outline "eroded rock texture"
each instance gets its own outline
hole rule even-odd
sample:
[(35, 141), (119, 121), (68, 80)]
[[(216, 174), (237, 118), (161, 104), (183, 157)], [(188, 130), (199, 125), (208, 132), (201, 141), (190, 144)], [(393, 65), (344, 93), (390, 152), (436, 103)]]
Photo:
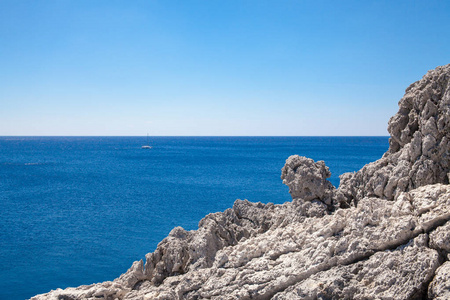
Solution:
[(288, 157), (285, 165), (282, 169), (282, 173), (281, 178), (285, 184), (289, 187), (289, 192), (294, 200), (301, 200), (306, 209), (306, 215), (310, 217), (314, 216), (321, 217), (329, 211), (333, 209), (333, 205), (332, 197), (335, 189), (331, 182), (327, 180), (331, 175), (331, 173), (323, 161), (314, 162), (312, 159), (295, 155)]
[(399, 102), (399, 112), (389, 120), (388, 130), (391, 136), (389, 149), (381, 159), (367, 165), (355, 173), (347, 173), (340, 176), (341, 182), (339, 189), (339, 196), (344, 198), (349, 203), (357, 203), (361, 198), (374, 196), (392, 200), (402, 192), (411, 190), (424, 185), (436, 183), (449, 184), (450, 160), (450, 64), (430, 71), (420, 80), (412, 84), (407, 88), (404, 96)]
[(138, 261), (121, 277), (113, 281), (55, 291), (33, 297), (32, 299), (273, 299), (426, 299), (450, 299), (450, 186), (448, 182), (449, 164), (450, 94), (448, 85), (450, 69), (448, 65), (426, 73), (423, 79), (410, 86), (399, 104), (401, 110), (389, 121), (390, 148), (382, 158), (357, 172), (342, 175), (340, 188), (336, 190), (327, 179), (331, 175), (324, 163), (298, 156), (290, 156), (282, 170), (283, 183), (288, 185), (293, 201), (278, 205), (236, 200), (233, 207), (223, 212), (210, 214), (200, 221), (198, 230), (190, 231), (177, 227), (159, 244), (155, 252), (146, 255), (146, 262)]
[(431, 299), (447, 300), (450, 299), (450, 262), (446, 262), (436, 270), (436, 274), (428, 289), (428, 298)]

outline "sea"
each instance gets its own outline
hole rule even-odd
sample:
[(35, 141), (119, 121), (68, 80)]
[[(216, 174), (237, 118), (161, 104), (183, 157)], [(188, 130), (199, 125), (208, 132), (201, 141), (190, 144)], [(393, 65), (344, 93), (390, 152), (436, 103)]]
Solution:
[(289, 156), (295, 154), (325, 161), (332, 174), (330, 180), (337, 188), (341, 173), (357, 171), (367, 163), (379, 159), (388, 148), (388, 137), (150, 137), (151, 149), (140, 149), (146, 143), (147, 137), (0, 137), (0, 299), (24, 299), (55, 289), (112, 280), (128, 270), (134, 261), (143, 259), (146, 253), (154, 251), (158, 243), (176, 226), (195, 231), (199, 222), (205, 215), (230, 208), (236, 199), (248, 199), (248, 201), (279, 204), (292, 200), (280, 177), (282, 167)]

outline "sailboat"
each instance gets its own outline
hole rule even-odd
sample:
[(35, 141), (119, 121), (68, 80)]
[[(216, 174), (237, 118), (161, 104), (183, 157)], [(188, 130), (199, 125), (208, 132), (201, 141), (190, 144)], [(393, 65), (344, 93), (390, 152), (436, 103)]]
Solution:
[(141, 148), (144, 149), (152, 149), (152, 146), (149, 145), (149, 137), (147, 132), (147, 144), (142, 146)]

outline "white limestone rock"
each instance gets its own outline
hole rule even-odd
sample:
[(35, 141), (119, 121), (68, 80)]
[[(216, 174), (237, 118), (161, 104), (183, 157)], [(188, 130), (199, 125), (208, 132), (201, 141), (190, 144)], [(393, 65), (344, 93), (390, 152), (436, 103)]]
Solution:
[(442, 252), (442, 254), (447, 256), (450, 255), (450, 221), (443, 226), (439, 227), (434, 231), (431, 233), (430, 238), (430, 247), (437, 250)]
[(335, 188), (327, 178), (331, 177), (331, 173), (323, 161), (314, 162), (312, 159), (296, 155), (291, 155), (286, 161), (286, 163), (282, 170), (281, 178), (285, 184), (289, 187), (289, 192), (294, 200), (299, 200), (305, 202), (309, 202), (308, 207), (305, 211), (307, 216), (323, 216), (328, 210), (332, 209), (332, 198)]
[(341, 183), (335, 197), (341, 201), (345, 200), (350, 204), (354, 204), (364, 197), (378, 197), (392, 200), (402, 192), (411, 190), (424, 185), (438, 183), (449, 184), (450, 155), (450, 64), (430, 71), (420, 80), (410, 85), (406, 90), (404, 97), (399, 101), (399, 112), (390, 119), (388, 129), (391, 136), (389, 150), (378, 160), (363, 167), (359, 172), (340, 175)]
[(436, 274), (428, 289), (428, 299), (442, 300), (446, 300), (450, 299), (450, 262), (447, 261), (437, 269)]
[(436, 251), (426, 247), (427, 236), (422, 234), (412, 241), (393, 250), (388, 250), (376, 253), (367, 259), (347, 266), (341, 266), (317, 273), (277, 294), (271, 299), (282, 300), (307, 299), (396, 299), (421, 299), (427, 287), (427, 282), (431, 280), (438, 265), (438, 255)]

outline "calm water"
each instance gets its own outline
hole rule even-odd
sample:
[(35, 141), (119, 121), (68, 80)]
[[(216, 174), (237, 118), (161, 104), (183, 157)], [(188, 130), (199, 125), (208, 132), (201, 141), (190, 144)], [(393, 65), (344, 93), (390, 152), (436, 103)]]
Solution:
[(145, 254), (152, 251), (174, 226), (181, 226), (189, 230), (197, 228), (198, 221), (208, 213), (222, 211), (232, 206), (235, 199), (280, 203), (291, 200), (287, 187), (282, 184), (280, 176), (285, 160), (293, 153), (325, 161), (332, 173), (331, 181), (336, 187), (339, 183), (339, 174), (360, 169), (365, 164), (381, 157), (388, 147), (388, 137), (156, 137), (151, 139), (152, 150), (139, 149), (146, 139), (137, 137), (0, 137), (0, 299), (23, 299), (60, 287), (75, 286), (114, 279), (129, 268), (133, 261), (144, 258)]

